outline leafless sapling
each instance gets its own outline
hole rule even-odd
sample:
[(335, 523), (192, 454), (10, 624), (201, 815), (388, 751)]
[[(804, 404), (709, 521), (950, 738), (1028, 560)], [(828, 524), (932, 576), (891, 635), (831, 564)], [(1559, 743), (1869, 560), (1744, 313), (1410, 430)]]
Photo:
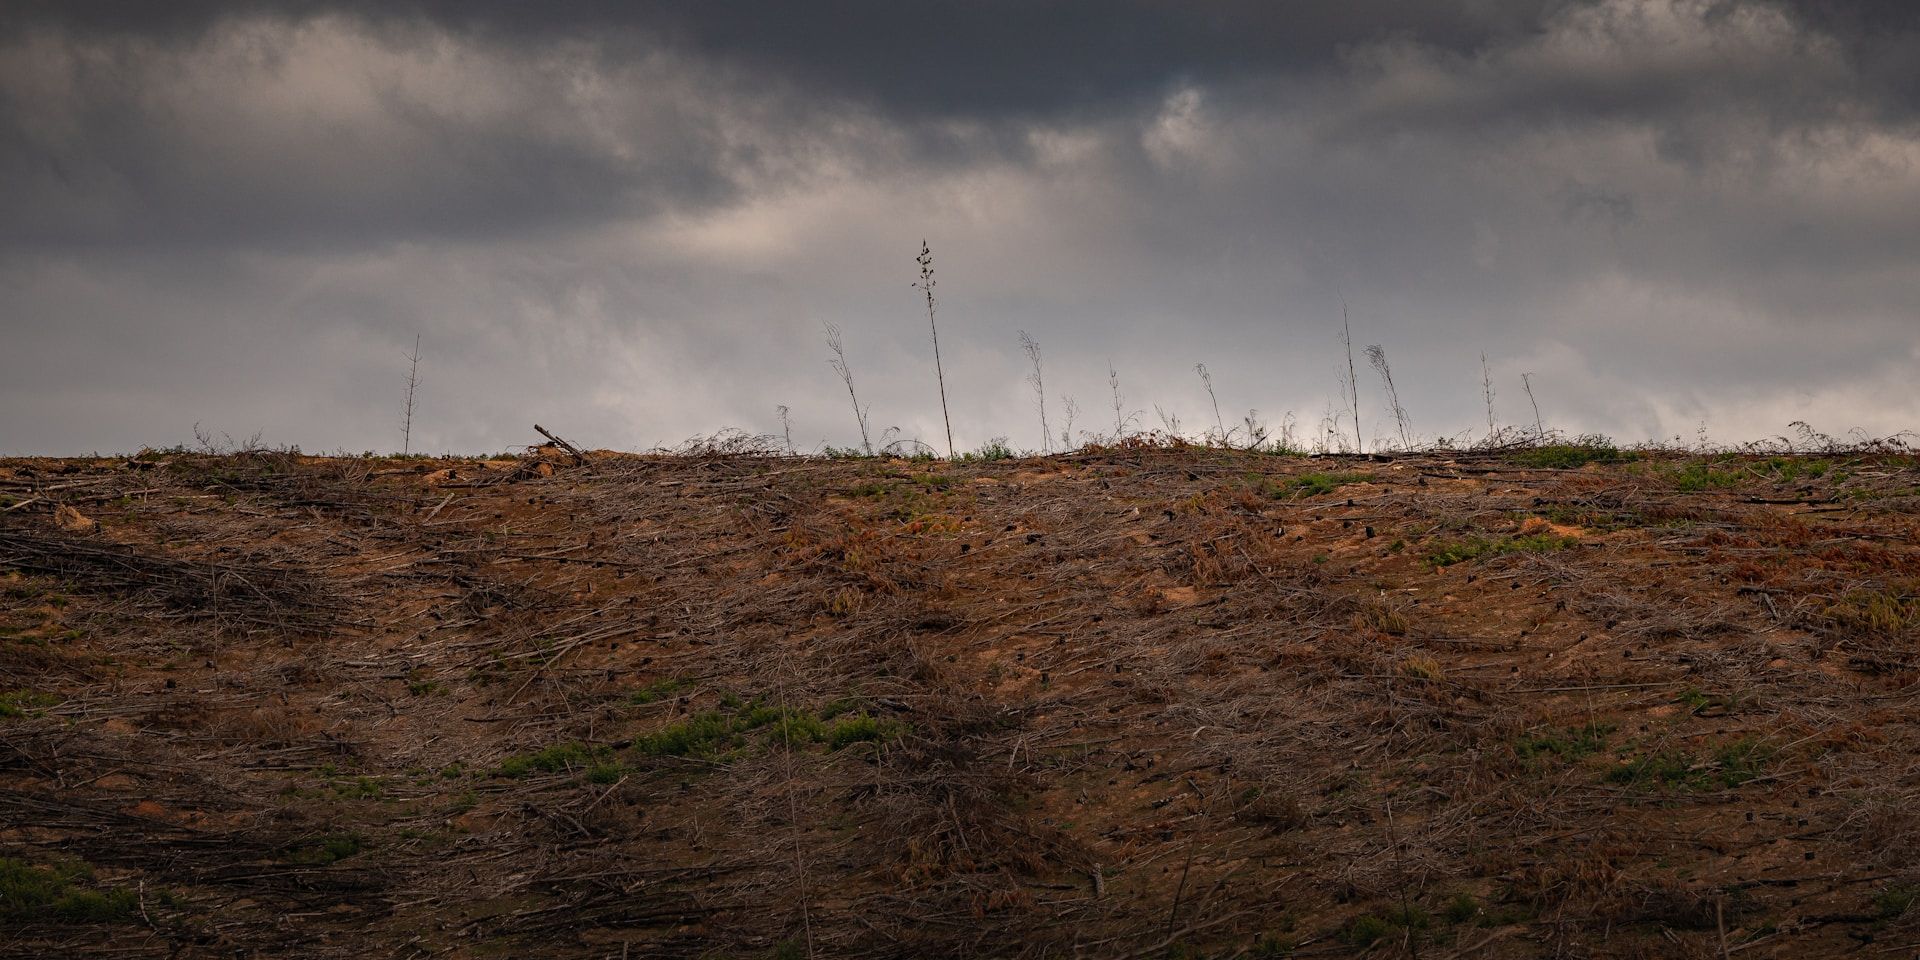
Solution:
[(935, 281), (932, 256), (927, 242), (923, 239), (922, 249), (915, 260), (920, 266), (920, 279), (913, 285), (924, 293), (929, 321), (944, 422), (949, 448), (949, 459), (954, 456), (954, 446), (952, 437), (950, 417), (944, 387), (944, 376), (941, 362), (935, 317), (936, 300), (934, 294)]
[(854, 381), (847, 363), (839, 329), (831, 322), (824, 322), (823, 326), (827, 345), (834, 356), (826, 362), (840, 375), (847, 389), (856, 417), (862, 441), (862, 451), (869, 456), (873, 455), (873, 448), (869, 438), (867, 419), (867, 410), (859, 404), (854, 386)]
[(782, 427), (786, 455), (792, 455), (794, 451), (791, 437), (790, 410), (787, 405), (782, 404), (777, 406), (776, 411)]
[(420, 336), (416, 333), (416, 344), (408, 358), (411, 363), (407, 385), (403, 426), (403, 455), (410, 455), (411, 422), (413, 417), (418, 380), (417, 373), (419, 356)]
[(1047, 414), (1047, 408), (1043, 382), (1041, 349), (1039, 343), (1024, 331), (1019, 331), (1020, 344), (1032, 363), (1032, 371), (1026, 378), (1034, 389), (1042, 430), (1043, 445), (1042, 454), (1051, 453), (1051, 434)]
[(1536, 415), (1536, 436), (1541, 437), (1545, 435), (1543, 423), (1535, 397), (1530, 385), (1530, 373), (1523, 373), (1522, 377), (1524, 390)]
[(1117, 443), (1127, 435), (1127, 423), (1131, 418), (1124, 413), (1122, 396), (1120, 392), (1120, 382), (1117, 370), (1110, 359), (1109, 364), (1109, 382), (1111, 390), (1112, 403), (1115, 419), (1115, 428), (1114, 439)]
[(1412, 450), (1412, 445), (1409, 419), (1404, 409), (1399, 403), (1387, 356), (1382, 345), (1375, 344), (1366, 347), (1365, 354), (1383, 381), (1391, 409), (1394, 415), (1403, 450)]
[(1228, 433), (1225, 429), (1210, 373), (1207, 368), (1205, 363), (1197, 363), (1195, 369), (1202, 380), (1208, 394), (1216, 415), (1217, 441), (1221, 446), (1226, 446), (1228, 442)]
[(1355, 453), (1364, 453), (1364, 445), (1358, 401), (1357, 377), (1353, 357), (1351, 332), (1347, 305), (1342, 298), (1343, 334), (1343, 342), (1346, 352), (1348, 370), (1346, 380), (1347, 394), (1345, 398), (1352, 416), (1356, 442)]
[(1483, 368), (1483, 393), (1486, 409), (1487, 420), (1489, 431), (1488, 435), (1490, 440), (1497, 434), (1497, 430), (1493, 405), (1494, 391), (1486, 356), (1483, 351), (1481, 359)]

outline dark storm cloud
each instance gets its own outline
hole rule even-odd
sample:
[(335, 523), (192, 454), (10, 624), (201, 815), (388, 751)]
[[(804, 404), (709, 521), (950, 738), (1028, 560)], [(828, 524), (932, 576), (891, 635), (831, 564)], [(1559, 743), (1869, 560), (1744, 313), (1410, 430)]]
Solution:
[[(836, 108), (875, 110), (908, 138), (894, 148), (924, 165), (965, 163), (983, 151), (1018, 155), (1027, 145), (1004, 127), (1018, 121), (1133, 111), (1178, 83), (1214, 83), (1246, 75), (1297, 74), (1328, 62), (1347, 44), (1406, 35), (1467, 48), (1521, 28), (1542, 8), (1536, 3), (1404, 5), (1383, 0), (1284, 8), (1258, 3), (1156, 4), (994, 2), (904, 8), (892, 3), (687, 3), (512, 3), (24, 4), (4, 20), (15, 35), (38, 36), (55, 50), (28, 48), (0, 117), (2, 175), (17, 185), (0, 211), (4, 242), (19, 245), (104, 242), (326, 244), (356, 237), (398, 239), (528, 230), (731, 202), (765, 159), (806, 150), (805, 133)], [(307, 107), (295, 98), (247, 111), (231, 84), (273, 83), (297, 67), (299, 29), (344, 19), (392, 57), (443, 58), (448, 44), (477, 43), (517, 72), (521, 100), (476, 115), (458, 111), (393, 77), (377, 92), (380, 123), (330, 131), (320, 122), (257, 115), (265, 108), (292, 115)], [(590, 130), (545, 122), (578, 108), (567, 85), (585, 72), (650, 84), (647, 62), (717, 86), (656, 105), (641, 129), (615, 130), (643, 149), (615, 150)], [(758, 99), (751, 141), (731, 142), (712, 123), (728, 95)], [(992, 126), (957, 140), (940, 120), (981, 120)], [(223, 70), (196, 80), (194, 66), (225, 56)], [(234, 138), (206, 128), (227, 125), (259, 135)]]
[[(1692, 121), (1726, 107), (1763, 110), (1773, 129), (1797, 127), (1843, 110), (1900, 116), (1916, 73), (1898, 68), (1920, 21), (1910, 5), (1805, 3), (1803, 8), (1726, 3), (1704, 5), (1706, 23), (1775, 10), (1820, 27), (1798, 42), (1839, 48), (1824, 66), (1783, 69), (1782, 59), (1808, 50), (1727, 51), (1569, 67), (1552, 59), (1502, 63), (1502, 57), (1593, 6), (1540, 0), (1418, 4), (1378, 0), (1304, 5), (1260, 3), (989, 2), (902, 7), (896, 3), (681, 3), (24, 3), (0, 15), (12, 35), (30, 37), (7, 77), (10, 96), (0, 103), (0, 175), (15, 186), (0, 196), (0, 241), (11, 245), (181, 243), (304, 245), (518, 232), (727, 204), (755, 186), (808, 172), (789, 162), (823, 146), (815, 134), (848, 110), (872, 110), (902, 138), (870, 163), (967, 164), (986, 154), (1026, 157), (1025, 125), (1135, 115), (1182, 86), (1267, 99), (1316, 82), (1338, 66), (1386, 74), (1412, 55), (1465, 68), (1440, 95), (1357, 104), (1347, 123), (1362, 137), (1410, 125), (1492, 134), (1541, 123), (1649, 118), (1660, 124), (1661, 150), (1695, 164), (1726, 143), (1718, 131)], [(436, 61), (477, 45), (491, 60), (475, 72), (514, 71), (507, 100), (474, 111), (447, 104), (444, 85), (408, 83), (405, 75), (372, 77), (366, 116), (315, 114), (298, 93), (299, 30), (341, 21), (391, 61)], [(586, 75), (638, 87), (636, 109), (589, 113), (572, 85)], [(262, 82), (288, 85), (281, 101), (254, 103), (234, 89)], [(701, 85), (665, 99), (646, 95), (663, 74)], [(750, 99), (753, 130), (743, 137), (718, 122)], [(982, 124), (957, 138), (948, 121)]]
[(1920, 422), (1904, 371), (1920, 359), (1915, 337), (1920, 149), (1914, 70), (1920, 16), (1909, 4), (1679, 0), (1271, 3), (449, 3), (13, 4), (0, 9), (0, 311), (12, 349), (0, 362), (0, 451), (124, 446), (181, 438), (194, 420), (311, 446), (387, 446), (393, 361), (419, 331), (429, 344), (429, 443), (470, 450), (517, 441), (528, 409), (559, 409), (600, 443), (643, 446), (730, 422), (764, 429), (777, 402), (794, 408), (798, 443), (846, 442), (842, 398), (819, 356), (818, 321), (839, 322), (878, 418), (909, 436), (936, 435), (908, 275), (919, 238), (935, 242), (957, 431), (968, 444), (1002, 432), (1035, 447), (1013, 336), (1026, 328), (1048, 345), (1049, 382), (1097, 410), (1110, 357), (1126, 378), (1129, 409), (1201, 410), (1192, 363), (1207, 360), (1228, 406), (1294, 413), (1311, 434), (1334, 387), (1329, 320), (1348, 299), (1362, 340), (1384, 342), (1428, 437), (1478, 421), (1479, 353), (1488, 352), (1506, 404), (1530, 371), (1554, 420), (1569, 428), (1666, 437), (1706, 420), (1728, 438), (1776, 432), (1803, 415), (1886, 431)]
[[(298, 21), (341, 12), (386, 26), (425, 21), (492, 41), (539, 43), (586, 38), (605, 43), (665, 43), (707, 56), (726, 58), (837, 94), (888, 104), (903, 113), (1037, 114), (1153, 94), (1173, 76), (1208, 81), (1242, 72), (1296, 69), (1328, 61), (1342, 45), (1412, 34), (1444, 47), (1471, 48), (1531, 27), (1553, 0), (1484, 0), (1461, 3), (1410, 3), (1388, 0), (1277, 4), (1246, 0), (1207, 0), (1191, 3), (1091, 0), (1040, 3), (1011, 0), (905, 5), (884, 0), (792, 3), (769, 0), (725, 4), (684, 0), (640, 4), (605, 1), (536, 3), (408, 2), (247, 4), (244, 13)], [(161, 37), (175, 41), (200, 34), (235, 15), (235, 5), (205, 2), (76, 4), (28, 2), (13, 13), (15, 27), (53, 25), (86, 33)]]

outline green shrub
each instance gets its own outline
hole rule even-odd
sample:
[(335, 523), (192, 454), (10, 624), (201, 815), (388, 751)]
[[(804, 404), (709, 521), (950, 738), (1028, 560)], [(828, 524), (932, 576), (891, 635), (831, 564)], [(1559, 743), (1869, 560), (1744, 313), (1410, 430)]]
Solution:
[(130, 921), (136, 914), (139, 906), (136, 893), (124, 889), (98, 890), (82, 885), (92, 880), (90, 871), (81, 866), (41, 867), (19, 859), (0, 857), (0, 919), (11, 922), (58, 921), (77, 923), (114, 923)]
[(1431, 917), (1426, 910), (1417, 905), (1396, 906), (1381, 912), (1364, 914), (1351, 921), (1343, 932), (1343, 939), (1355, 946), (1370, 946), (1387, 938), (1397, 936), (1404, 932), (1415, 932), (1427, 929), (1431, 924)]
[(629, 700), (633, 705), (644, 705), (654, 703), (672, 696), (684, 688), (687, 683), (677, 678), (667, 678), (655, 682), (631, 694)]
[(958, 459), (965, 461), (975, 461), (992, 462), (1010, 459), (1016, 456), (1015, 452), (1009, 447), (1005, 437), (995, 437), (977, 451), (961, 455)]
[(905, 725), (893, 720), (877, 719), (863, 712), (842, 719), (835, 723), (827, 733), (826, 742), (831, 750), (838, 750), (855, 743), (887, 740), (905, 733)]
[(1695, 775), (1691, 758), (1676, 752), (1665, 751), (1658, 753), (1634, 757), (1609, 771), (1606, 778), (1609, 782), (1631, 786), (1651, 786), (1674, 787), (1687, 784)]
[(1667, 751), (1635, 757), (1609, 771), (1606, 778), (1610, 782), (1630, 786), (1682, 790), (1701, 790), (1738, 787), (1762, 776), (1776, 754), (1774, 748), (1758, 738), (1746, 737), (1718, 748), (1704, 759), (1673, 751)]
[(1610, 724), (1589, 724), (1581, 727), (1522, 736), (1516, 743), (1515, 749), (1520, 758), (1531, 759), (1551, 755), (1565, 761), (1574, 761), (1596, 753), (1605, 746), (1607, 737), (1615, 728)]
[(1715, 751), (1713, 776), (1726, 787), (1737, 787), (1764, 775), (1776, 752), (1772, 746), (1757, 738), (1746, 737)]
[(1458, 563), (1524, 552), (1547, 552), (1578, 547), (1578, 538), (1544, 534), (1500, 538), (1496, 540), (1479, 537), (1437, 545), (1429, 554), (1427, 563), (1436, 568), (1450, 566)]
[(23, 690), (0, 693), (0, 719), (37, 715), (42, 709), (56, 705), (60, 702), (59, 698), (40, 692)]
[(1676, 489), (1683, 492), (1697, 492), (1710, 489), (1724, 489), (1738, 485), (1743, 479), (1741, 471), (1716, 469), (1712, 464), (1702, 461), (1695, 461), (1671, 472), (1670, 477)]
[(822, 718), (799, 712), (789, 712), (789, 714), (779, 719), (774, 727), (773, 738), (789, 747), (824, 741), (828, 735), (828, 729)]
[(1363, 482), (1371, 479), (1366, 473), (1309, 473), (1291, 477), (1276, 486), (1266, 486), (1266, 492), (1275, 498), (1294, 499), (1313, 497), (1331, 493), (1345, 485)]
[(1896, 921), (1906, 915), (1920, 899), (1920, 886), (1908, 883), (1896, 883), (1884, 889), (1874, 897), (1875, 917), (1884, 922)]
[(1449, 900), (1443, 911), (1443, 915), (1450, 924), (1468, 923), (1480, 916), (1482, 909), (1476, 898), (1468, 893), (1462, 892), (1457, 894)]
[(507, 757), (495, 771), (495, 775), (518, 779), (533, 772), (558, 773), (590, 767), (608, 761), (612, 752), (605, 747), (591, 747), (577, 742), (552, 746), (533, 753)]
[(671, 725), (655, 733), (635, 740), (635, 750), (641, 754), (655, 756), (695, 756), (718, 752), (718, 747), (732, 740), (735, 732), (731, 716), (717, 711), (706, 711)]

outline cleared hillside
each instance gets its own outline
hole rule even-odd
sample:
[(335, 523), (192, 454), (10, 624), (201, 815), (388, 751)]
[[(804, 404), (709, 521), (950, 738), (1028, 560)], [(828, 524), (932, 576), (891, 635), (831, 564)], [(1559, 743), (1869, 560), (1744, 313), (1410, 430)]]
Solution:
[(1889, 455), (1694, 458), (1550, 447), (1501, 455), (1331, 459), (1156, 448), (986, 462), (559, 454), (493, 461), (334, 459), (278, 454), (0, 461), (0, 951), (17, 957), (1032, 956), (1808, 957), (1902, 955), (1920, 945), (1920, 546), (1920, 460)]

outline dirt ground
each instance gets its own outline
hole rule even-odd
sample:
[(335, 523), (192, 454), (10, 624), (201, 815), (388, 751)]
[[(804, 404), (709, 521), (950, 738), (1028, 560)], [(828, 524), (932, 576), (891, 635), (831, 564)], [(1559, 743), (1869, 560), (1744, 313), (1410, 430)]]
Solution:
[(1548, 447), (1499, 455), (1313, 458), (1211, 450), (1131, 449), (990, 462), (536, 453), (494, 460), (318, 458), (279, 453), (0, 461), (0, 955), (11, 957), (1732, 957), (1911, 956), (1920, 946), (1920, 545), (1920, 459), (1883, 453), (1699, 457)]

